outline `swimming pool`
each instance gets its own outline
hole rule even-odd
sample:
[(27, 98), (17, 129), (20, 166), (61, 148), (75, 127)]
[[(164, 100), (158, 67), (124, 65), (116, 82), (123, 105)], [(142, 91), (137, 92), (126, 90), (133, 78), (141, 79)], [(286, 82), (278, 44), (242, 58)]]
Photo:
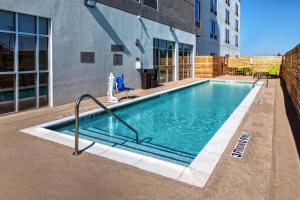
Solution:
[[(134, 134), (105, 114), (102, 109), (96, 109), (84, 112), (80, 115), (81, 121), (79, 147), (86, 152), (128, 165), (198, 187), (204, 187), (220, 160), (233, 136), (236, 132), (248, 110), (265, 82), (260, 81), (253, 86), (253, 82), (222, 80), (209, 81), (205, 80), (200, 80), (191, 83), (116, 104), (109, 107), (134, 127), (140, 131), (142, 141), (138, 146), (134, 141)], [(20, 131), (33, 136), (74, 148), (74, 116), (70, 115), (56, 120), (24, 129)]]
[[(132, 126), (139, 132), (140, 144), (135, 143), (135, 135), (122, 124), (105, 112), (96, 113), (80, 118), (80, 138), (117, 148), (129, 151), (170, 162), (184, 166), (189, 166), (198, 154), (224, 123), (251, 90), (253, 84), (245, 83), (211, 81), (207, 81), (195, 85), (150, 98), (136, 103), (113, 109), (114, 112)], [(48, 127), (48, 129), (70, 135), (74, 136), (74, 120), (69, 122)]]

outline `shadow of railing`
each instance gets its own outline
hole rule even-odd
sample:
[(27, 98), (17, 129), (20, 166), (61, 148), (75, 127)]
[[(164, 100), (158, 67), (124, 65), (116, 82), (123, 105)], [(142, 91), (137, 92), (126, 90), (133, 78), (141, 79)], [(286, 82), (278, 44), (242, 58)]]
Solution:
[[(122, 147), (122, 149), (133, 150), (133, 151), (142, 152), (146, 154), (146, 155), (150, 154), (158, 158), (162, 158), (180, 163), (184, 165), (188, 165), (196, 156), (196, 155), (183, 151), (178, 150), (164, 146), (156, 144), (151, 143), (152, 138), (147, 138), (141, 139), (141, 141), (138, 145), (134, 144), (134, 142), (132, 138), (122, 135), (117, 134), (113, 136), (110, 136), (108, 131), (100, 128), (96, 128), (94, 127), (95, 130), (91, 130), (83, 128), (82, 130), (84, 130), (94, 134), (95, 135), (91, 135), (86, 133), (81, 132), (80, 135), (86, 137), (85, 139), (89, 138), (89, 139), (101, 141), (106, 143), (113, 147)], [(106, 136), (104, 137), (101, 136)]]

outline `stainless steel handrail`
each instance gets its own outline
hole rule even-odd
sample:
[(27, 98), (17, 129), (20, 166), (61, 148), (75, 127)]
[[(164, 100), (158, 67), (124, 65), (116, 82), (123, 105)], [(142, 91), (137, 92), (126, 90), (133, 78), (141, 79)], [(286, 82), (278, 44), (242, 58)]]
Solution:
[(254, 87), (259, 80), (260, 82), (260, 78), (257, 79), (257, 80), (253, 82), (253, 84), (252, 88), (254, 88)]
[(131, 126), (105, 106), (90, 94), (84, 94), (77, 100), (75, 108), (75, 152), (72, 154), (76, 156), (79, 155), (80, 155), (81, 151), (79, 149), (79, 110), (80, 104), (83, 99), (88, 98), (92, 99), (94, 103), (95, 103), (102, 108), (119, 121), (128, 128), (135, 133), (136, 137), (136, 143), (139, 143), (139, 138), (138, 131)]

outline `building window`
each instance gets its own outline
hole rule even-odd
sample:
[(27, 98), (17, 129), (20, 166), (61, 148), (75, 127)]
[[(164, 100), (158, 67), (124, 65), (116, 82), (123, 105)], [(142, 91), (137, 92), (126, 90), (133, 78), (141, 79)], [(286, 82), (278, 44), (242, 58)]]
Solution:
[(14, 112), (15, 110), (15, 102), (16, 104), (15, 97), (15, 82), (16, 84), (15, 78), (15, 74), (11, 74), (1, 75), (1, 72), (0, 75), (0, 115), (5, 113)]
[(217, 35), (218, 29), (218, 25), (216, 21), (212, 19), (211, 18), (210, 25), (210, 38), (217, 39), (218, 39), (218, 33)]
[(227, 0), (225, 1), (228, 6), (230, 7), (230, 0)]
[(239, 31), (239, 21), (237, 20), (235, 20), (235, 29), (238, 33)]
[(19, 60), (18, 58), (19, 66), (19, 71), (35, 71), (36, 63), (36, 40), (37, 40), (36, 36), (26, 35), (19, 35), (18, 45), (19, 49), (18, 48)]
[(30, 15), (20, 14), (18, 16), (18, 20), (19, 24), (18, 29), (19, 32), (36, 34), (36, 27), (37, 29), (36, 22), (36, 17)]
[(5, 11), (0, 11), (0, 114), (4, 114), (10, 112), (15, 112), (48, 105), (48, 42), (49, 38), (48, 33), (48, 24), (49, 20), (45, 18), (22, 14)]
[(211, 13), (215, 13), (213, 14), (217, 15), (217, 0), (211, 0), (210, 3), (210, 7)]
[(15, 39), (16, 35), (13, 33), (6, 33), (0, 32), (0, 72), (5, 72), (14, 71), (14, 67), (15, 63), (14, 59), (15, 51)]
[(179, 80), (180, 80), (192, 77), (192, 55), (193, 47), (192, 45), (184, 44), (180, 43), (179, 46), (179, 71), (178, 69), (179, 76)]
[(237, 3), (235, 6), (235, 12), (236, 16), (239, 16), (239, 7)]
[(115, 66), (119, 66), (123, 65), (123, 55), (121, 54), (113, 54), (113, 65)]
[(144, 1), (140, 0), (134, 0), (139, 3), (143, 3), (143, 4), (152, 8), (158, 10), (158, 0), (142, 0)]
[(200, 4), (200, 0), (195, 0), (195, 25), (198, 27), (200, 27), (200, 18), (201, 20), (200, 13), (200, 8), (201, 8)]
[(230, 33), (229, 29), (226, 29), (225, 34), (225, 43), (230, 44)]
[(15, 31), (15, 13), (4, 11), (0, 11), (0, 30), (5, 31)]
[(157, 39), (153, 39), (153, 59), (154, 67), (159, 69), (159, 82), (161, 83), (170, 82), (174, 80), (174, 58), (175, 46), (174, 42), (170, 41), (163, 40)]
[(225, 16), (225, 23), (229, 25), (230, 25), (230, 13), (228, 9), (226, 9)]
[(239, 47), (239, 38), (237, 34), (235, 37), (235, 46), (238, 47)]

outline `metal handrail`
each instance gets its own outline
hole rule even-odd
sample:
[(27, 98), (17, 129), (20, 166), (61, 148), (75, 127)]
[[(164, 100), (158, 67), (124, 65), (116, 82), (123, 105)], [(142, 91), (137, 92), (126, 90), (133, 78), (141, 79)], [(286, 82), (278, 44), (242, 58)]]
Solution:
[(136, 137), (136, 143), (139, 143), (139, 136), (138, 131), (131, 126), (105, 106), (90, 94), (84, 94), (77, 100), (75, 108), (75, 152), (72, 154), (76, 156), (79, 155), (80, 155), (81, 151), (79, 149), (79, 110), (80, 104), (83, 99), (88, 98), (92, 99), (94, 102), (95, 103), (102, 108), (128, 128), (135, 133)]
[(259, 80), (260, 82), (260, 78), (257, 79), (257, 80), (253, 82), (253, 84), (252, 88), (254, 88), (254, 87)]

